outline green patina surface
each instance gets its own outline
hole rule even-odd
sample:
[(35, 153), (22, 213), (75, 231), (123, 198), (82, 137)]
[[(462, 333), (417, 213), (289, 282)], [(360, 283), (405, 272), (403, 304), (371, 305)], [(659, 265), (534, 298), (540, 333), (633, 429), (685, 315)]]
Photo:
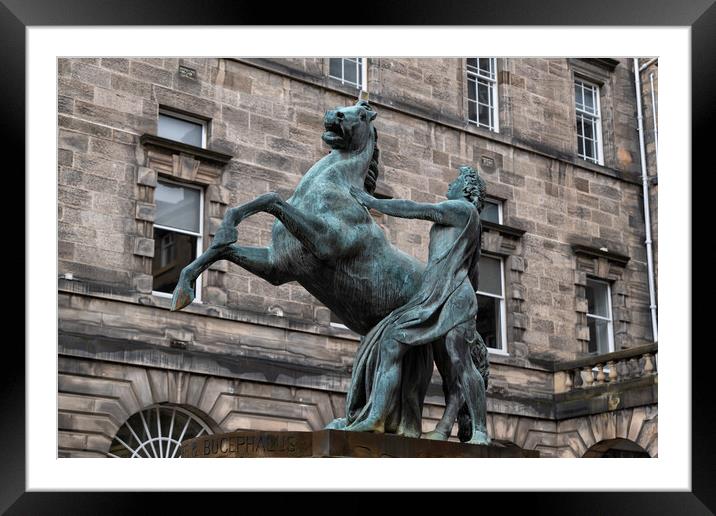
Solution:
[[(481, 234), (480, 213), (485, 192), (482, 180), (472, 167), (461, 167), (443, 202), (432, 204), (403, 200), (379, 200), (371, 196), (379, 176), (378, 135), (373, 123), (378, 113), (365, 101), (326, 112), (322, 139), (331, 149), (330, 153), (314, 164), (304, 175), (291, 196), (284, 200), (274, 191), (227, 211), (209, 249), (183, 270), (172, 300), (172, 310), (179, 310), (193, 301), (196, 278), (216, 260), (228, 260), (275, 285), (297, 281), (363, 338), (354, 365), (345, 418), (334, 420), (328, 427), (360, 432), (392, 433), (414, 438), (421, 435), (421, 413), (435, 362), (442, 377), (447, 409), (429, 439), (446, 440), (456, 418), (459, 424), (461, 440), (481, 444), (490, 443), (486, 431), (485, 388), (488, 376), (487, 349), (475, 328), (477, 275)], [(392, 245), (365, 208), (374, 209), (392, 216), (432, 221), (428, 264), (424, 264)], [(273, 226), (271, 244), (264, 248), (236, 245), (240, 221), (258, 212), (270, 213), (277, 219)]]

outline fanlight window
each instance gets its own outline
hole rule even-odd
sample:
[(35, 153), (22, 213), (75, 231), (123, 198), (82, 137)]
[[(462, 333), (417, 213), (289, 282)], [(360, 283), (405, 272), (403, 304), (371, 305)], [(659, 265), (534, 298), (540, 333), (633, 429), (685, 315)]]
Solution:
[(208, 425), (192, 413), (178, 406), (166, 405), (154, 405), (131, 416), (119, 429), (111, 445), (108, 456), (118, 458), (171, 458), (178, 457), (180, 453), (180, 444), (185, 440), (207, 434), (213, 433)]

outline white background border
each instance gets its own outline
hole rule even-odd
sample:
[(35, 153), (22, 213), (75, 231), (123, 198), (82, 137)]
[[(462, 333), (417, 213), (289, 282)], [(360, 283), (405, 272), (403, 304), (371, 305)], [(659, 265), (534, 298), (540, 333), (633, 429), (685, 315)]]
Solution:
[[(152, 490), (317, 489), (610, 490), (691, 490), (691, 412), (690, 403), (691, 322), (690, 217), (691, 161), (690, 28), (625, 27), (621, 28), (503, 28), (261, 28), (217, 27), (213, 28), (27, 27), (27, 235), (27, 288), (27, 490)], [(332, 56), (500, 56), (659, 57), (659, 122), (660, 207), (668, 207), (668, 217), (659, 216), (660, 262), (659, 306), (660, 322), (659, 388), (659, 458), (639, 460), (523, 459), (197, 459), (168, 460), (57, 459), (57, 313), (56, 210), (57, 161), (56, 58), (60, 56), (322, 56), (329, 48)]]

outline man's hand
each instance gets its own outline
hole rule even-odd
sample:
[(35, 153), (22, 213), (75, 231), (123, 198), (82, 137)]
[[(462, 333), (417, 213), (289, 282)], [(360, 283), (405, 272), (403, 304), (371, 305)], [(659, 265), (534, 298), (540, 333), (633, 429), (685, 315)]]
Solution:
[(363, 190), (355, 187), (356, 186), (351, 186), (350, 191), (351, 195), (362, 205), (368, 208), (372, 207), (373, 202), (376, 199)]

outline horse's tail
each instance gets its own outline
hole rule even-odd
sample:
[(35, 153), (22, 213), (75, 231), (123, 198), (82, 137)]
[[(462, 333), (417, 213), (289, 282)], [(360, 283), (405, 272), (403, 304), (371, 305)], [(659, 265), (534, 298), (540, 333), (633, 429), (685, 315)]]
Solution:
[(379, 174), (379, 151), (377, 143), (377, 130), (373, 127), (375, 141), (374, 150), (364, 184), (365, 190), (372, 195), (375, 191)]
[[(489, 376), (489, 369), (488, 350), (479, 332), (476, 332), (476, 338), (475, 343), (471, 346), (470, 351), (471, 358), (474, 365), (483, 378), (485, 393), (487, 389)], [(462, 443), (470, 440), (472, 436), (472, 421), (466, 404), (463, 404), (458, 413), (458, 437)]]

